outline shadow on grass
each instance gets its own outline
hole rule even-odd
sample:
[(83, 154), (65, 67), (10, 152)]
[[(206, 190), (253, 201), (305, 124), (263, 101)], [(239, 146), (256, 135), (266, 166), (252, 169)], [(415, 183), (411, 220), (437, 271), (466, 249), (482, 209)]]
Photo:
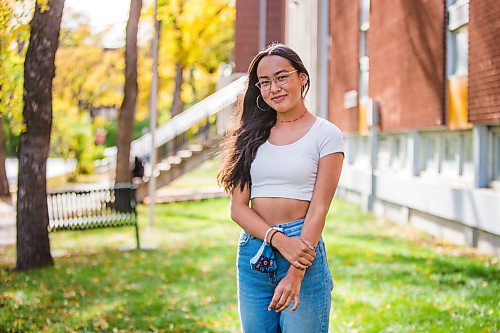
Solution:
[(234, 255), (224, 247), (195, 247), (189, 248), (100, 253), (86, 256), (81, 255), (58, 259), (55, 267), (14, 274), (10, 285), (2, 294), (1, 306), (5, 315), (0, 315), (0, 330), (5, 332), (24, 330), (42, 331), (48, 327), (71, 327), (76, 330), (86, 331), (90, 330), (105, 331), (119, 330), (185, 332), (218, 332), (218, 326), (227, 328), (228, 320), (236, 328), (237, 322), (235, 268), (226, 264), (234, 261)]
[[(173, 204), (156, 207), (157, 223), (152, 233), (144, 233), (144, 245), (159, 243), (160, 249), (120, 252), (113, 249), (124, 243), (133, 245), (133, 235), (129, 230), (121, 232), (100, 230), (94, 232), (59, 235), (50, 239), (54, 250), (73, 251), (77, 254), (56, 258), (56, 267), (21, 273), (0, 270), (0, 331), (13, 332), (19, 331), (62, 332), (69, 330), (84, 332), (116, 331), (121, 332), (238, 332), (235, 256), (239, 228), (229, 220), (227, 198), (202, 202)], [(323, 234), (336, 284), (333, 293), (331, 329), (336, 332), (497, 332), (499, 325), (498, 298), (500, 269), (497, 262), (478, 257), (456, 256), (438, 252), (431, 245), (421, 246), (405, 239), (405, 229), (395, 225), (383, 225), (354, 206), (338, 201)], [(146, 206), (139, 206), (140, 222), (144, 232), (147, 217)], [(89, 248), (100, 252), (92, 254), (85, 253)]]

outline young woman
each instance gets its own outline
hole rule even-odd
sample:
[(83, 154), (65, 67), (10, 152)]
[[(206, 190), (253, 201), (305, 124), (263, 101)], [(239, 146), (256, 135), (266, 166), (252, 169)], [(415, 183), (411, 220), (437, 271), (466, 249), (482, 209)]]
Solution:
[(218, 180), (231, 195), (231, 217), (243, 230), (239, 241), (237, 265), (239, 313), (243, 332), (259, 333), (263, 332), (312, 333), (327, 332), (333, 284), (321, 235), (328, 210), (339, 180), (343, 161), (343, 137), (339, 129), (331, 123), (310, 113), (303, 102), (310, 85), (309, 74), (298, 55), (290, 48), (282, 44), (274, 44), (254, 57), (248, 72), (248, 84), (240, 110), (238, 126), (228, 138), (222, 154), (223, 162)]

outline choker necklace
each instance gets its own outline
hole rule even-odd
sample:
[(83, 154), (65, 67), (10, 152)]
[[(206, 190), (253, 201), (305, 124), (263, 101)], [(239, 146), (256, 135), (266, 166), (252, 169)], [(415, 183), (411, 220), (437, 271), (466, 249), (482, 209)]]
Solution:
[(296, 118), (292, 120), (281, 120), (278, 118), (277, 118), (279, 122), (284, 123), (291, 123), (297, 121), (303, 117), (304, 117), (307, 112), (307, 108), (303, 113)]

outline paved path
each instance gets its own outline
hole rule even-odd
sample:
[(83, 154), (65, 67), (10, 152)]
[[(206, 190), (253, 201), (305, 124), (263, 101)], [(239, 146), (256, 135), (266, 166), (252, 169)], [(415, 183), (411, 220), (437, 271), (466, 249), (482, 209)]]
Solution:
[(13, 245), (15, 244), (16, 236), (16, 227), (15, 225), (16, 221), (15, 202), (11, 203), (12, 202), (6, 202), (0, 199), (0, 247), (4, 246)]
[[(51, 178), (61, 176), (74, 171), (76, 167), (76, 160), (67, 160), (59, 158), (48, 158), (47, 163), (47, 178)], [(6, 170), (7, 177), (9, 181), (9, 184), (14, 184), (17, 182), (18, 170), (18, 162), (17, 158), (7, 158), (5, 162)]]

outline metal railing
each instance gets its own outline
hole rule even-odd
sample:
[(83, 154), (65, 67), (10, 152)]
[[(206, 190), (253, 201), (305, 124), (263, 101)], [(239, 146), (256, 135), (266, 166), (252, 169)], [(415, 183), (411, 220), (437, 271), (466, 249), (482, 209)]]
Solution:
[[(155, 134), (155, 147), (158, 148), (181, 135), (194, 126), (216, 114), (235, 103), (238, 97), (244, 90), (247, 76), (245, 75), (230, 83), (171, 119), (165, 124), (157, 128)], [(151, 135), (149, 132), (144, 135), (132, 141), (130, 155), (132, 157), (137, 156), (143, 158), (148, 156), (151, 152), (152, 147), (151, 142)], [(104, 153), (105, 157), (97, 166), (101, 171), (110, 170), (116, 166), (117, 146), (105, 148)]]

